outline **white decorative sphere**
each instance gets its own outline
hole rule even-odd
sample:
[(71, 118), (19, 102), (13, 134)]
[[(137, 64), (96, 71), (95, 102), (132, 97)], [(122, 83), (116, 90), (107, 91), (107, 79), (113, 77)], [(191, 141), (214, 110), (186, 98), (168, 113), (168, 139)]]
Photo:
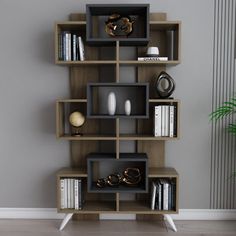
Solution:
[(131, 104), (130, 100), (126, 100), (125, 103), (125, 113), (127, 116), (131, 114)]
[(108, 108), (107, 106), (108, 110), (108, 114), (110, 115), (114, 115), (116, 110), (116, 97), (114, 92), (110, 92), (108, 96), (108, 102), (107, 104)]
[(71, 113), (69, 117), (69, 121), (71, 125), (75, 127), (79, 127), (83, 125), (85, 121), (85, 118), (82, 113), (81, 113), (77, 111), (72, 113)]

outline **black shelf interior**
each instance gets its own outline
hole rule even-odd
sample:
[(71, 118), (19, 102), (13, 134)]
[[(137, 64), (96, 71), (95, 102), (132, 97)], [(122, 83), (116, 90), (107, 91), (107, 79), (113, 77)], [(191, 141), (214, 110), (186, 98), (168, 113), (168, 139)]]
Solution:
[[(147, 178), (148, 174), (148, 170), (147, 155), (144, 153), (120, 153), (120, 158), (118, 159), (115, 158), (115, 153), (92, 153), (87, 156), (88, 185), (88, 192), (114, 193), (118, 192), (141, 193), (146, 193), (148, 190), (148, 180)], [(100, 188), (96, 186), (97, 180), (101, 178), (106, 178), (108, 175), (118, 173), (121, 175), (126, 168), (139, 168), (141, 175), (141, 182), (136, 185), (132, 186), (127, 185), (123, 183), (116, 187), (106, 186), (104, 188)]]
[[(149, 118), (149, 108), (148, 103), (149, 91), (149, 87), (148, 83), (130, 83), (132, 84), (124, 83), (88, 83), (87, 86), (87, 118), (114, 118), (118, 117), (127, 118)], [(109, 115), (107, 106), (108, 102), (108, 97), (110, 92), (114, 92), (116, 99), (116, 111), (114, 115)], [(131, 114), (126, 116), (125, 111), (125, 101), (130, 99), (131, 105)]]
[[(149, 4), (86, 4), (86, 19), (87, 23), (86, 28), (86, 36), (87, 42), (91, 45), (96, 45), (101, 44), (112, 45), (115, 41), (119, 40), (121, 45), (146, 45), (149, 40)], [(113, 37), (108, 35), (105, 31), (105, 23), (112, 14), (118, 14), (122, 16), (128, 16), (134, 21), (133, 26), (133, 31), (129, 36), (125, 37)]]

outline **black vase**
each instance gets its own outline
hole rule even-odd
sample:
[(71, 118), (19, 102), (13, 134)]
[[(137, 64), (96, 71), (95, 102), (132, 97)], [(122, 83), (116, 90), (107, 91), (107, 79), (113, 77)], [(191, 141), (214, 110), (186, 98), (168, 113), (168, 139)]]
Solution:
[(156, 77), (155, 75), (155, 89), (157, 93), (158, 97), (163, 98), (168, 98), (172, 94), (175, 89), (175, 83), (172, 77), (167, 73), (163, 71)]

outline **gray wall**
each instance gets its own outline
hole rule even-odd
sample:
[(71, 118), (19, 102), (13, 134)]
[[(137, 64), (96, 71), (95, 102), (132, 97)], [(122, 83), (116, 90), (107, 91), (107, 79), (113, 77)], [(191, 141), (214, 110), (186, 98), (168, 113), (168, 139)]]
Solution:
[[(107, 1), (43, 0), (39, 1), (33, 0), (0, 0), (0, 27), (1, 31), (0, 44), (0, 106), (1, 110), (0, 121), (0, 184), (1, 188), (0, 207), (55, 207), (55, 173), (60, 167), (69, 166), (69, 146), (67, 142), (55, 139), (55, 99), (69, 96), (68, 68), (54, 65), (53, 48), (53, 30), (54, 22), (66, 20), (70, 12), (85, 12), (85, 3), (117, 3), (117, 1)], [(168, 142), (166, 146), (166, 165), (176, 167), (180, 174), (180, 208), (209, 208), (210, 194), (210, 126), (208, 122), (208, 115), (211, 109), (213, 16), (213, 0), (178, 0), (126, 1), (120, 0), (119, 3), (150, 3), (152, 12), (168, 12), (168, 20), (182, 20), (182, 63), (174, 67), (170, 67), (166, 70), (175, 78), (177, 86), (175, 97), (181, 99), (181, 140), (173, 142)]]

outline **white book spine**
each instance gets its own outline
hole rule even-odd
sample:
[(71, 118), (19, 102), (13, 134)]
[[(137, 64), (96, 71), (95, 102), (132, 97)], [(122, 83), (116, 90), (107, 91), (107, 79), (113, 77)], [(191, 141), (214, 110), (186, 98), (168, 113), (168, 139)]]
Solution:
[(79, 208), (78, 202), (79, 204), (78, 197), (78, 179), (75, 179), (74, 186), (74, 194), (75, 198), (74, 196), (75, 200), (75, 209), (78, 210)]
[(64, 209), (65, 208), (64, 203), (64, 179), (60, 179), (60, 192), (61, 204), (60, 202), (61, 206), (61, 209)]
[(151, 200), (151, 209), (154, 210), (155, 208), (155, 204), (156, 200), (155, 202), (156, 198), (156, 185), (153, 181), (152, 183), (152, 187)]
[(72, 46), (71, 39), (71, 33), (69, 33), (68, 36), (68, 59), (70, 62), (72, 57), (71, 56), (71, 50)]
[(160, 181), (158, 181), (158, 192), (159, 190), (158, 197), (158, 210), (162, 210), (162, 187)]
[(168, 61), (168, 57), (138, 57), (138, 61)]
[(170, 105), (169, 110), (169, 137), (174, 137), (174, 106), (172, 105)]
[(72, 38), (73, 40), (72, 41), (73, 47), (72, 45), (73, 51), (72, 49), (73, 54), (72, 52), (72, 57), (73, 61), (76, 61), (77, 58), (75, 57), (77, 56), (76, 49), (77, 45), (76, 47), (76, 36), (77, 35), (73, 34)]
[(65, 60), (68, 61), (69, 61), (69, 33), (65, 33)]
[(79, 50), (80, 60), (83, 61), (85, 60), (84, 55), (84, 46), (83, 41), (81, 36), (78, 37), (79, 43)]
[(165, 135), (166, 137), (169, 136), (169, 107), (167, 104), (165, 107)]
[(154, 136), (156, 137), (160, 137), (161, 135), (161, 115), (162, 117), (161, 110), (161, 106), (155, 106), (154, 109)]
[(165, 180), (163, 184), (163, 210), (168, 210), (168, 191), (169, 185), (167, 181)]
[(67, 188), (67, 200), (68, 208), (71, 208), (71, 189), (70, 191), (71, 187), (71, 183), (69, 177), (67, 180), (67, 185), (68, 183)]
[(162, 113), (161, 118), (161, 136), (165, 136), (165, 125), (166, 127), (165, 120), (165, 106), (161, 106), (161, 115)]
[(64, 182), (64, 208), (68, 208), (68, 199), (67, 201), (68, 198), (68, 194), (67, 196), (68, 190), (68, 181), (65, 177)]
[(74, 201), (74, 179), (70, 179), (71, 185), (71, 190), (70, 188), (71, 194), (71, 204), (70, 204), (72, 209), (76, 208), (75, 207), (74, 204), (75, 206)]

